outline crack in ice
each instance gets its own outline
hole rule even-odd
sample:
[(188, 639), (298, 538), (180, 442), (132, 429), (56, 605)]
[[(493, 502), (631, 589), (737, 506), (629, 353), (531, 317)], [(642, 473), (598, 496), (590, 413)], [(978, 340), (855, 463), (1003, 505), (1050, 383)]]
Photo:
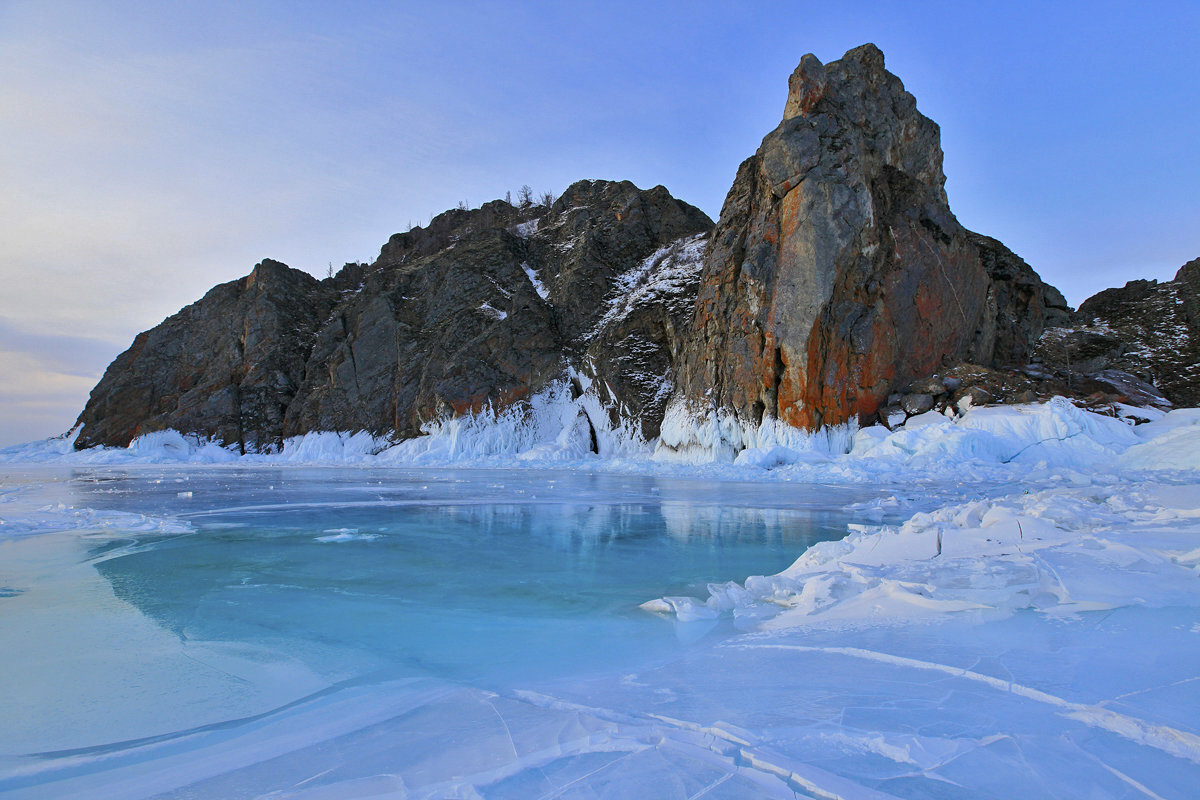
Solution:
[(776, 644), (736, 644), (728, 646), (740, 649), (769, 649), (841, 655), (892, 665), (939, 672), (992, 687), (998, 690), (1061, 709), (1061, 715), (1092, 727), (1100, 728), (1137, 743), (1152, 747), (1172, 756), (1200, 764), (1200, 736), (1163, 725), (1157, 725), (1138, 718), (1120, 714), (1098, 706), (1091, 706), (1073, 702), (1037, 689), (969, 670), (942, 664), (853, 647), (829, 647)]

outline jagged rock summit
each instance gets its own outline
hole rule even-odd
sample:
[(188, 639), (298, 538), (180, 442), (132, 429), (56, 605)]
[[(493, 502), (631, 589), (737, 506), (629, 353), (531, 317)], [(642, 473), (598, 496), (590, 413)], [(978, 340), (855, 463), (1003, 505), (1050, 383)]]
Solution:
[(74, 445), (79, 449), (99, 445), (124, 446), (139, 435), (169, 428), (200, 434), (245, 452), (281, 438), (286, 413), (303, 379), (314, 335), (334, 307), (337, 291), (332, 280), (321, 283), (310, 275), (269, 259), (258, 264), (247, 277), (213, 287), (203, 298), (135, 338), (131, 346), (110, 364), (76, 423), (82, 427)]
[[(965, 231), (948, 208), (938, 126), (917, 111), (915, 99), (885, 67), (883, 53), (869, 43), (824, 66), (814, 55), (805, 55), (790, 79), (783, 120), (739, 170), (712, 238), (698, 296), (693, 334), (684, 347), (673, 411), (685, 418), (726, 417), (744, 430), (771, 418), (808, 430), (853, 421), (869, 422), (897, 388), (961, 361), (989, 364), (1023, 361), (1048, 319), (1066, 318), (1066, 300), (999, 242)], [(690, 447), (685, 425), (664, 445)]]

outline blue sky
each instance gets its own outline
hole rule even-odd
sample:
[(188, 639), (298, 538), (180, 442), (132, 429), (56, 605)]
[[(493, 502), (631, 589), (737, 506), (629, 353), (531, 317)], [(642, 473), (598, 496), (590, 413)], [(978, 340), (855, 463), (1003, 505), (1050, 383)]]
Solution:
[(1200, 3), (620, 3), (232, 3), (12, 2), (0, 3), (0, 303), (0, 446), (68, 429), (104, 368), (137, 334), (268, 256), (318, 275), (349, 260), (372, 260), (389, 235), (464, 200), (475, 206), (526, 184), (558, 192), (577, 178), (629, 179), (644, 187), (660, 184), (716, 217), (739, 163), (779, 121), (790, 71), (807, 51), (828, 62), (867, 40), (878, 44), (925, 114), (941, 124), (950, 203), (963, 225), (1003, 240), (1076, 304), (1097, 290), (1140, 277), (1166, 279), (1200, 251), (1200, 161), (1195, 146), (1200, 124)]

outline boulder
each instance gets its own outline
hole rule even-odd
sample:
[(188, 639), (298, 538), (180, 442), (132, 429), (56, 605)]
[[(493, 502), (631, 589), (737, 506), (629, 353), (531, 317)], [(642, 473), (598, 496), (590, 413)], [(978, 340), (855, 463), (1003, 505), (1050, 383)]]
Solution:
[(915, 393), (904, 395), (900, 405), (906, 413), (911, 416), (921, 414), (926, 412), (932, 410), (935, 404), (934, 398), (931, 394)]
[(905, 392), (910, 393), (927, 394), (935, 397), (946, 393), (947, 387), (943, 379), (937, 376), (932, 377), (910, 382), (904, 389)]

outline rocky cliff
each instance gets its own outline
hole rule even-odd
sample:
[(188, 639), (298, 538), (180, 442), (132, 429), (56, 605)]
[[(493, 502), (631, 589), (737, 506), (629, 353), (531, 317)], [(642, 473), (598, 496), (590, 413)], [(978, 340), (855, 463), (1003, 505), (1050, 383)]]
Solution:
[(643, 191), (629, 182), (579, 181), (550, 205), (489, 203), (480, 208), (448, 210), (424, 226), (391, 237), (372, 264), (351, 264), (326, 281), (266, 260), (244, 279), (224, 284), (138, 338), (109, 368), (80, 416), (77, 446), (122, 445), (145, 433), (172, 427), (248, 451), (276, 449), (285, 438), (315, 431), (365, 431), (394, 440), (413, 438), (433, 422), (507, 408), (528, 416), (537, 397), (571, 395), (562, 429), (601, 452), (606, 431), (624, 430), (671, 451), (736, 452), (761, 431), (900, 421), (933, 408), (953, 413), (965, 403), (1028, 401), (1062, 392), (1096, 403), (1166, 404), (1152, 380), (1177, 403), (1197, 404), (1200, 261), (1190, 263), (1168, 284), (1139, 281), (1090, 299), (1074, 320), (1061, 294), (1001, 242), (963, 229), (948, 207), (938, 125), (927, 118), (872, 44), (827, 65), (806, 54), (792, 75), (782, 121), (740, 167), (717, 224), (661, 187)]
[(285, 416), (305, 376), (308, 359), (315, 335), (335, 304), (336, 292), (332, 281), (321, 283), (311, 276), (271, 260), (263, 260), (247, 277), (214, 287), (203, 298), (135, 338), (132, 346), (113, 361), (96, 387), (76, 424), (82, 427), (75, 446), (114, 445), (123, 446), (138, 435), (168, 428), (202, 434), (246, 453), (281, 440)]
[[(676, 410), (698, 418), (722, 414), (744, 426), (758, 426), (766, 417), (808, 429), (854, 421), (870, 422), (895, 389), (964, 360), (985, 365), (1023, 361), (1048, 320), (1066, 317), (1066, 301), (999, 242), (964, 230), (947, 206), (938, 126), (918, 112), (914, 98), (885, 67), (882, 52), (866, 44), (827, 65), (806, 54), (792, 76), (782, 122), (740, 167), (714, 233), (700, 284), (693, 330), (682, 351)], [(685, 436), (666, 445), (688, 447)]]
[[(348, 265), (336, 277), (322, 281), (273, 261), (263, 261), (247, 278), (214, 288), (201, 300), (143, 334), (109, 368), (80, 417), (77, 446), (122, 445), (144, 433), (171, 427), (249, 450), (274, 449), (287, 437), (317, 430), (366, 431), (399, 439), (417, 435), (423, 423), (450, 416), (510, 406), (570, 374), (591, 382), (611, 414), (646, 420), (644, 435), (654, 437), (677, 346), (677, 329), (689, 315), (703, 237), (713, 222), (660, 187), (644, 191), (628, 182), (581, 181), (571, 186), (551, 207), (516, 207), (499, 200), (475, 210), (449, 210), (424, 227), (393, 236), (372, 265)], [(679, 265), (685, 256), (692, 259), (692, 280), (669, 281), (626, 309), (631, 290), (647, 292), (646, 282)]]

